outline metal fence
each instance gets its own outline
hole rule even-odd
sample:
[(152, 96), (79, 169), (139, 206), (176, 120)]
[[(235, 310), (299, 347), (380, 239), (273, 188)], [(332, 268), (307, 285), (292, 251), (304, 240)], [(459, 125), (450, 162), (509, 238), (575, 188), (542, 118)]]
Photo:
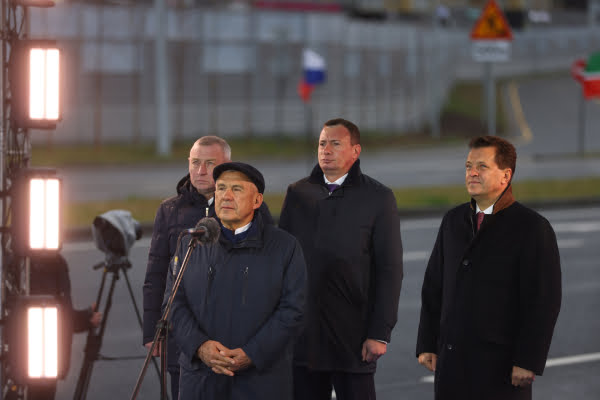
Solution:
[[(249, 137), (303, 135), (307, 129), (317, 131), (324, 120), (340, 116), (355, 121), (363, 131), (411, 132), (435, 123), (448, 90), (456, 79), (479, 79), (482, 67), (471, 61), (468, 32), (398, 21), (370, 22), (352, 20), (339, 13), (292, 13), (249, 10), (232, 11), (195, 8), (168, 10), (168, 38), (169, 124), (175, 139), (189, 140), (205, 134)], [(153, 141), (156, 137), (155, 74), (154, 54), (155, 16), (152, 8), (143, 6), (117, 7), (72, 4), (31, 12), (31, 37), (57, 38), (64, 50), (64, 118), (52, 136), (55, 142), (92, 143)], [(572, 58), (600, 47), (600, 31), (587, 29), (546, 29), (515, 34), (512, 62), (494, 67), (499, 75), (519, 74), (544, 70), (568, 70)], [(327, 64), (327, 82), (316, 89), (309, 104), (304, 104), (296, 92), (302, 73), (301, 54), (308, 47), (323, 56)], [(33, 140), (44, 140), (33, 134)]]

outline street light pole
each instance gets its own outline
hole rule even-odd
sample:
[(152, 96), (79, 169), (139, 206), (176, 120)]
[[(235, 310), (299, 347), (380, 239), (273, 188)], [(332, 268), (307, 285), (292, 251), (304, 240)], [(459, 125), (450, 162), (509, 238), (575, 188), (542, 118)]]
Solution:
[(155, 47), (155, 81), (156, 103), (157, 129), (157, 154), (165, 156), (171, 154), (171, 136), (169, 118), (169, 103), (168, 99), (169, 89), (168, 81), (167, 32), (168, 21), (165, 0), (155, 0), (154, 4), (156, 28)]

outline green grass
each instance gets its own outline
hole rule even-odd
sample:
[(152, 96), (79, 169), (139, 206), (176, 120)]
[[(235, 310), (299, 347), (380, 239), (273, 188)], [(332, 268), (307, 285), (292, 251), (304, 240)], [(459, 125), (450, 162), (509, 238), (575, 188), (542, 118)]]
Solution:
[[(32, 150), (32, 166), (63, 167), (113, 165), (165, 164), (186, 162), (193, 140), (182, 143), (175, 143), (172, 148), (172, 154), (166, 157), (157, 155), (153, 144), (108, 144), (97, 147), (89, 145), (34, 146)], [(232, 158), (237, 160), (262, 159), (291, 159), (316, 155), (317, 145), (317, 132), (310, 145), (305, 138), (276, 137), (248, 138), (235, 138), (227, 139), (232, 149)], [(420, 148), (464, 143), (464, 138), (456, 137), (445, 137), (441, 139), (434, 139), (424, 134), (415, 133), (407, 134), (401, 134), (397, 132), (388, 132), (366, 131), (361, 134), (361, 143), (365, 151), (374, 151), (393, 148)]]
[[(592, 177), (565, 180), (522, 181), (514, 183), (513, 191), (517, 200), (523, 202), (533, 202), (574, 198), (579, 199), (600, 199), (600, 178)], [(150, 199), (131, 198), (124, 200), (69, 204), (66, 207), (66, 219), (65, 223), (67, 228), (90, 226), (94, 217), (111, 209), (123, 209), (131, 211), (134, 218), (143, 223), (151, 223), (162, 199)], [(439, 208), (444, 209), (466, 202), (469, 198), (463, 185), (451, 185), (453, 186), (406, 188), (394, 189), (399, 209), (403, 211), (415, 209)], [(285, 193), (266, 193), (265, 199), (273, 215), (279, 216)]]
[[(481, 120), (482, 110), (482, 90), (480, 81), (458, 82), (450, 92), (441, 116), (441, 138), (435, 139), (428, 134), (426, 127), (424, 132), (390, 131), (377, 131), (363, 130), (361, 140), (362, 147), (369, 152), (381, 149), (400, 148), (414, 148), (445, 145), (465, 142), (465, 138), (484, 133), (485, 125)], [(32, 166), (60, 167), (77, 166), (156, 164), (161, 164), (181, 162), (187, 159), (193, 138), (173, 143), (171, 155), (167, 156), (156, 155), (156, 147), (153, 142), (107, 143), (83, 145), (56, 145), (49, 139), (44, 143), (36, 143), (32, 148), (31, 160)], [(284, 134), (268, 137), (258, 134), (251, 137), (227, 138), (233, 150), (232, 159), (243, 160), (260, 158), (283, 159), (297, 158), (315, 154), (319, 132), (315, 131), (309, 139), (304, 135), (292, 137)], [(504, 122), (500, 98), (500, 90), (497, 89), (498, 103), (497, 118), (499, 131)]]
[[(444, 135), (449, 136), (473, 136), (487, 134), (487, 120), (482, 120), (482, 116), (487, 112), (486, 98), (484, 96), (484, 89), (481, 81), (464, 81), (456, 83), (450, 91), (446, 102), (442, 110), (441, 121), (441, 128)], [(496, 96), (496, 130), (497, 134), (501, 134), (505, 132), (506, 124), (506, 119), (503, 106), (502, 89), (506, 82), (497, 79), (495, 92)]]

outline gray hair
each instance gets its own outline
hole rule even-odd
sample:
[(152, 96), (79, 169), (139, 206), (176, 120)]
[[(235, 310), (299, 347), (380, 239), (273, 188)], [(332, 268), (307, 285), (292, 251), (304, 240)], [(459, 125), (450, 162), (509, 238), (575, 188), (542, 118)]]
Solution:
[(210, 146), (215, 144), (220, 146), (226, 159), (231, 161), (231, 148), (229, 144), (222, 138), (215, 136), (203, 136), (197, 140), (194, 144), (194, 146), (198, 145), (199, 146)]

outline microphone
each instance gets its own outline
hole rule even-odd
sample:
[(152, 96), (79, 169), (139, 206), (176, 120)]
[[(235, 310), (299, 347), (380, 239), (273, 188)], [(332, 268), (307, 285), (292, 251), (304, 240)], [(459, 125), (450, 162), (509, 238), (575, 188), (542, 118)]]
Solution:
[(205, 244), (210, 243), (214, 243), (218, 240), (220, 233), (220, 227), (218, 223), (215, 218), (209, 217), (203, 217), (196, 225), (194, 228), (184, 230), (185, 233), (191, 235), (202, 243)]

